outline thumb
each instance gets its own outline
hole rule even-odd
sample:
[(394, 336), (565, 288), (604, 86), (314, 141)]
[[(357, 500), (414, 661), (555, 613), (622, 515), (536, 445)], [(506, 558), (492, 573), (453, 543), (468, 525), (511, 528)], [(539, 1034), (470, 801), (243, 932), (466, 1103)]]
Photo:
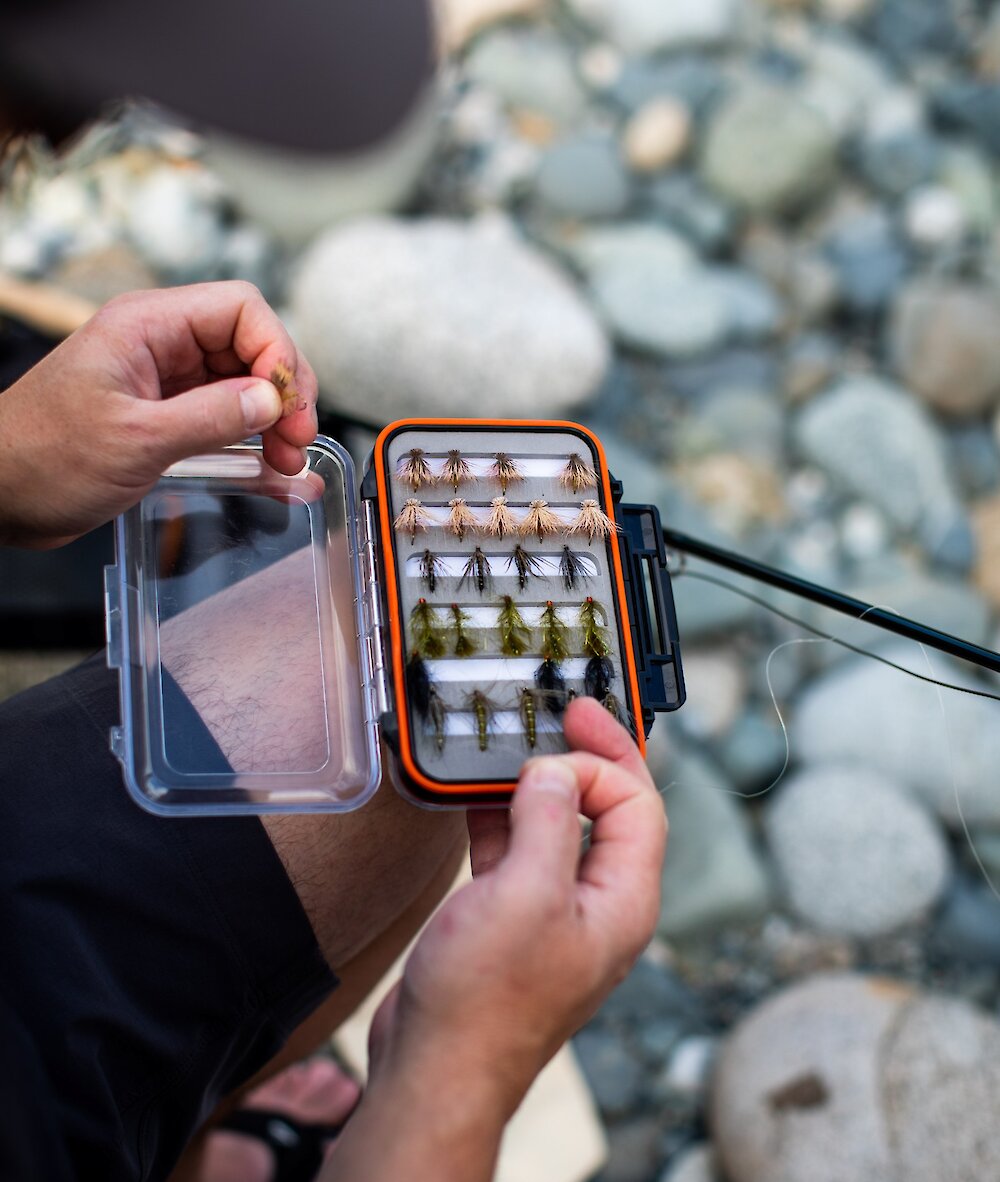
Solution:
[(163, 467), (201, 452), (227, 446), (266, 429), (282, 416), (282, 403), (277, 389), (265, 379), (243, 376), (192, 389), (163, 401), (147, 403), (147, 414), (154, 419), (156, 434), (162, 448), (160, 457)]
[(574, 767), (567, 760), (554, 756), (531, 760), (522, 771), (511, 812), (511, 832), (507, 855), (501, 866), (523, 884), (534, 884), (544, 897), (560, 889), (569, 889), (575, 881), (581, 853), (581, 830), (579, 818), (579, 787)]

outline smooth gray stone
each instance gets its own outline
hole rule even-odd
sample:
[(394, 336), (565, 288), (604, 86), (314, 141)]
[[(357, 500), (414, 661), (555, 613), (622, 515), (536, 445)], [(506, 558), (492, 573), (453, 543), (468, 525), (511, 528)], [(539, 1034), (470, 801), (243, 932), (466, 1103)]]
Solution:
[[(994, 702), (943, 690), (862, 658), (851, 658), (810, 685), (801, 696), (788, 723), (793, 756), (806, 765), (846, 762), (882, 773), (897, 782), (952, 827), (960, 830), (963, 825), (1000, 828), (1000, 794), (997, 790), (997, 770), (1000, 765), (1000, 729), (995, 724), (996, 710)], [(879, 651), (884, 656), (915, 671), (961, 685), (980, 685), (959, 663), (934, 653), (926, 659), (915, 644), (896, 643)]]
[(870, 315), (884, 308), (894, 296), (908, 270), (908, 257), (885, 212), (879, 209), (873, 209), (840, 221), (826, 242), (825, 253), (836, 269), (841, 301), (851, 311), (860, 315)]
[(679, 98), (698, 118), (720, 94), (724, 86), (723, 78), (716, 65), (705, 58), (688, 54), (667, 59), (647, 58), (632, 58), (626, 62), (613, 88), (614, 98), (630, 111), (634, 111), (654, 99), (666, 96)]
[(848, 377), (812, 402), (798, 415), (793, 433), (801, 452), (850, 490), (877, 504), (896, 525), (905, 530), (938, 528), (954, 519), (958, 500), (948, 470), (942, 441), (930, 417), (903, 391), (873, 376)]
[(751, 836), (748, 820), (729, 783), (707, 759), (692, 752), (675, 752), (665, 761), (657, 755), (650, 761), (655, 781), (662, 791), (671, 827), (671, 855), (665, 862), (662, 880), (663, 896), (659, 932), (668, 939), (692, 939), (719, 927), (755, 921), (766, 912), (771, 900), (771, 886), (765, 864)]
[(772, 709), (771, 713), (746, 712), (715, 747), (716, 754), (737, 789), (749, 795), (769, 788), (782, 771), (788, 750), (785, 736), (776, 713)]
[(641, 1065), (628, 1050), (618, 1034), (590, 1025), (573, 1038), (573, 1048), (598, 1106), (606, 1116), (620, 1116), (634, 1107), (641, 1095), (643, 1084), (643, 1073)]
[(701, 173), (707, 184), (722, 197), (755, 214), (780, 214), (798, 211), (826, 192), (834, 174), (837, 142), (832, 128), (822, 115), (801, 101), (790, 88), (755, 88), (734, 94), (717, 108), (710, 119), (701, 157)]
[(564, 40), (551, 31), (529, 27), (499, 28), (476, 40), (465, 61), (465, 70), (470, 78), (489, 89), (512, 107), (541, 113), (561, 122), (570, 122), (580, 115), (586, 104), (586, 95), (578, 80), (570, 52)]
[(811, 766), (785, 779), (766, 804), (765, 829), (785, 895), (793, 911), (813, 927), (838, 934), (869, 938), (884, 935), (925, 915), (945, 890), (950, 871), (950, 859), (944, 837), (930, 814), (889, 777), (853, 763)]
[(614, 138), (597, 134), (587, 134), (564, 140), (548, 149), (542, 159), (537, 176), (537, 192), (544, 205), (557, 214), (585, 219), (616, 218), (624, 212), (630, 200), (629, 182)]
[(808, 979), (770, 998), (740, 1022), (725, 1043), (715, 1076), (711, 1123), (722, 1170), (729, 1182), (925, 1182), (962, 1182), (993, 1177), (1000, 1154), (1000, 1124), (996, 1119), (996, 1095), (1000, 1087), (1000, 1025), (965, 1002), (921, 994), (896, 981), (853, 974), (829, 974)]
[(372, 217), (334, 229), (316, 241), (305, 254), (291, 285), (291, 306), (298, 342), (316, 370), (322, 394), (333, 408), (364, 409), (368, 417), (386, 420), (418, 414), (525, 417), (550, 416), (586, 400), (602, 381), (609, 351), (602, 329), (567, 277), (545, 256), (521, 240), (506, 223), (489, 220), (469, 222), (431, 218), (416, 222)]
[(958, 485), (964, 496), (969, 499), (983, 497), (997, 490), (1000, 485), (1000, 450), (992, 433), (979, 425), (958, 426), (945, 436), (951, 469)]
[[(1000, 967), (1000, 901), (977, 869), (978, 879), (971, 879), (964, 875), (956, 878), (942, 905), (928, 943), (935, 954), (949, 962)], [(981, 843), (976, 842), (977, 851)]]

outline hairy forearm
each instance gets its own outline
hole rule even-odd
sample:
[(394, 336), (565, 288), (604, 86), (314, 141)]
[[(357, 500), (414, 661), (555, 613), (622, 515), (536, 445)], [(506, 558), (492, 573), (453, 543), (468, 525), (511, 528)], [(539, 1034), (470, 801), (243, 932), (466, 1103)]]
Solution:
[(503, 1129), (511, 1114), (488, 1078), (472, 1078), (460, 1068), (432, 1070), (414, 1068), (393, 1070), (371, 1081), (363, 1099), (340, 1138), (318, 1182), (399, 1182), (399, 1178), (432, 1178), (437, 1182), (488, 1182), (493, 1176)]

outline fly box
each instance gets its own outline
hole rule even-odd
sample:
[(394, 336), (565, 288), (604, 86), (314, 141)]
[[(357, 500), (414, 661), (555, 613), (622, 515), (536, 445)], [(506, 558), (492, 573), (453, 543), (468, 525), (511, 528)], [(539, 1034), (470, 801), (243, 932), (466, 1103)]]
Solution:
[(642, 749), (655, 711), (676, 709), (684, 697), (675, 615), (657, 509), (625, 504), (596, 437), (580, 425), (562, 422), (419, 419), (396, 422), (381, 431), (359, 489), (350, 455), (332, 439), (316, 438), (302, 474), (286, 478), (267, 468), (255, 441), (175, 464), (142, 501), (116, 522), (116, 564), (105, 572), (109, 664), (119, 672), (123, 720), (110, 737), (132, 795), (146, 808), (165, 814), (346, 811), (369, 800), (384, 773), (402, 792), (430, 807), (469, 807), (507, 803), (527, 757), (565, 750), (561, 718), (573, 696), (591, 695), (630, 729)]

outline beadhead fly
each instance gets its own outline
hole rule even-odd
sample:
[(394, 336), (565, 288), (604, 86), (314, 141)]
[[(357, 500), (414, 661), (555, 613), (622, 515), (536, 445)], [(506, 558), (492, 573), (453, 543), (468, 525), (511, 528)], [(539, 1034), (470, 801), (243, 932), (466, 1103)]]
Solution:
[(420, 597), (412, 610), (410, 617), (410, 624), (413, 649), (428, 658), (435, 659), (442, 657), (446, 651), (445, 631), (438, 618), (437, 610)]
[(584, 678), (584, 686), (587, 695), (602, 701), (609, 692), (615, 675), (612, 663), (606, 656), (595, 656), (590, 658), (585, 669)]
[(479, 750), (484, 753), (488, 748), (495, 707), (488, 697), (480, 690), (476, 689), (468, 696), (468, 707), (473, 716), (476, 728)]
[(503, 596), (498, 614), (498, 627), (501, 651), (504, 656), (519, 657), (531, 646), (531, 630), (526, 624), (511, 596)]
[(588, 596), (580, 607), (580, 624), (583, 634), (583, 652), (590, 657), (606, 657), (610, 651), (610, 645), (607, 639), (604, 623), (607, 619), (607, 614), (604, 608), (592, 598)]
[(540, 698), (546, 709), (552, 714), (561, 715), (565, 711), (567, 700), (567, 693), (565, 679), (556, 662), (549, 659), (544, 659), (535, 672), (535, 683), (538, 689)]
[(563, 661), (569, 653), (568, 636), (568, 628), (559, 616), (552, 600), (546, 602), (540, 620), (541, 642), (541, 650), (544, 658), (556, 662)]
[(537, 743), (537, 729), (538, 697), (535, 691), (528, 687), (523, 687), (519, 696), (519, 714), (528, 747), (534, 749)]
[(454, 603), (450, 607), (453, 619), (453, 629), (455, 637), (453, 652), (456, 657), (463, 657), (471, 655), (477, 651), (477, 646), (468, 634), (467, 628), (470, 618), (461, 608), (458, 604)]

